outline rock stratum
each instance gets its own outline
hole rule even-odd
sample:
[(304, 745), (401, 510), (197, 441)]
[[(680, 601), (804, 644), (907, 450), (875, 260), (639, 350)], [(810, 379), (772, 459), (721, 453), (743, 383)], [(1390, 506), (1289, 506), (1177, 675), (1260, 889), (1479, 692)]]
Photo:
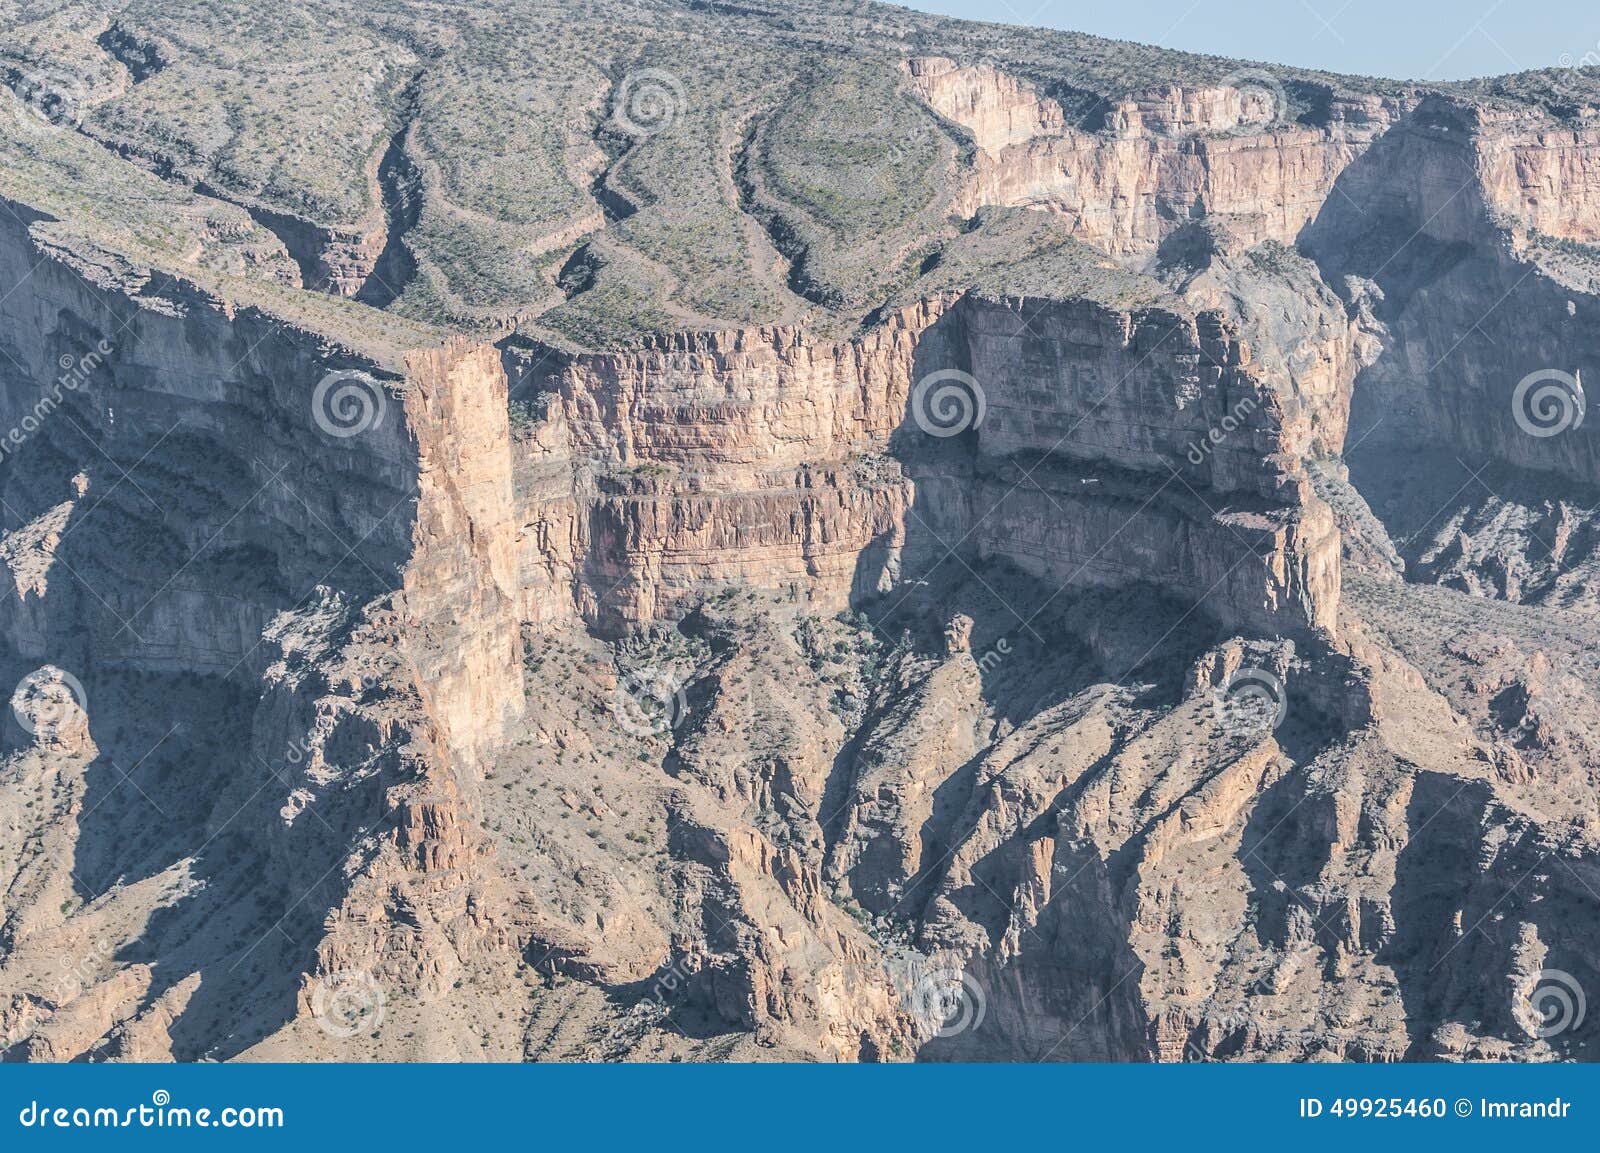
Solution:
[(1569, 1060), (1592, 1054), (1600, 917), (1600, 460), (1581, 382), (1600, 378), (1600, 72), (1579, 67), (1448, 86), (1363, 80), (841, 3), (206, 4), (0, 4), (0, 680), (14, 688), (0, 767), (0, 1052), (7, 1060)]

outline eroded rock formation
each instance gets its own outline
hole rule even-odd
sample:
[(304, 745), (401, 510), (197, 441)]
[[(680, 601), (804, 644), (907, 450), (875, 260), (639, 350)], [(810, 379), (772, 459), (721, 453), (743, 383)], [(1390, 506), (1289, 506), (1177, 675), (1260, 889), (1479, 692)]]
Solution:
[[(1552, 1059), (1584, 1056), (1595, 1024), (1545, 1018), (1540, 989), (1597, 986), (1596, 635), (1595, 442), (1580, 401), (1596, 366), (1598, 97), (1588, 76), (1487, 91), (1204, 67), (1174, 56), (1132, 87), (1109, 65), (1126, 46), (1060, 44), (1089, 60), (1079, 89), (1010, 44), (977, 58), (937, 26), (854, 39), (839, 59), (757, 76), (721, 61), (740, 116), (680, 100), (669, 70), (611, 74), (529, 53), (542, 85), (505, 106), (462, 61), (488, 50), (475, 31), (420, 11), (344, 28), (336, 56), (385, 61), (336, 93), (358, 156), (316, 131), (294, 151), (239, 109), (228, 154), (160, 98), (169, 83), (217, 95), (163, 16), (137, 8), (45, 30), (89, 80), (0, 137), (0, 509), (0, 675), (16, 687), (0, 772), (0, 1050), (9, 1059)], [(514, 174), (474, 155), (486, 107), (509, 135), (538, 122)], [(764, 15), (693, 10), (684, 19), (749, 37)], [(892, 149), (846, 115), (867, 106), (897, 133)], [(1529, 409), (1529, 373), (1557, 390)]]

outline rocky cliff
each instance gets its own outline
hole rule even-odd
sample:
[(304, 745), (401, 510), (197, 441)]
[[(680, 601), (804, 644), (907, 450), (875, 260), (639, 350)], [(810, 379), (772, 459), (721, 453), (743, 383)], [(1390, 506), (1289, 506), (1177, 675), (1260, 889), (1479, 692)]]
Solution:
[(939, 20), (817, 0), (797, 19), (752, 9), (487, 6), (471, 17), (415, 5), (337, 22), (310, 0), (272, 13), (156, 4), (19, 14), (0, 54), (15, 116), (0, 123), (0, 671), (15, 688), (0, 773), (0, 1050), (9, 1059), (1377, 1060), (1581, 1058), (1592, 1046), (1600, 816), (1595, 810), (1599, 471), (1582, 389), (1595, 367), (1600, 86), (1584, 69), (1448, 87), (1371, 82)]
[(1328, 102), (1315, 126), (1286, 121), (1288, 94), (1268, 73), (1245, 69), (1218, 86), (1168, 87), (1131, 93), (1117, 102), (1101, 102), (1087, 119), (1071, 120), (1057, 103), (987, 65), (961, 66), (946, 57), (923, 57), (907, 62), (913, 86), (934, 110), (970, 134), (978, 150), (964, 201), (969, 211), (982, 204), (1044, 206), (1065, 216), (1074, 234), (1118, 257), (1147, 262), (1182, 225), (1203, 217), (1232, 217), (1251, 242), (1274, 240), (1291, 243), (1321, 209), (1341, 171), (1406, 112), (1405, 103), (1374, 96)]
[[(529, 483), (524, 557), (529, 619), (557, 619), (563, 606), (604, 630), (647, 623), (729, 584), (781, 590), (835, 612), (857, 595), (891, 588), (906, 566), (938, 564), (962, 543), (1068, 584), (1117, 582), (1131, 571), (1198, 596), (1232, 581), (1213, 607), (1229, 620), (1285, 629), (1331, 627), (1337, 604), (1337, 549), (1330, 520), (1306, 484), (1303, 467), (1312, 431), (1253, 369), (1249, 345), (1219, 313), (1115, 310), (1092, 300), (1057, 302), (971, 296), (932, 299), (895, 312), (861, 339), (829, 344), (802, 330), (742, 330), (627, 356), (541, 354), (519, 382), (516, 401), (527, 409), (525, 473), (556, 479)], [(1049, 518), (1024, 508), (1031, 494), (1056, 506)], [(1246, 492), (1244, 505), (1225, 514), (1213, 504)], [(1340, 393), (1328, 418), (1343, 426)]]
[[(30, 443), (9, 462), (4, 499), (19, 545), (9, 556), (4, 631), (12, 663), (52, 662), (68, 672), (100, 766), (197, 755), (185, 721), (176, 720), (154, 750), (129, 746), (126, 693), (167, 692), (178, 698), (238, 698), (204, 719), (221, 775), (196, 810), (191, 849), (232, 833), (257, 863), (261, 908), (271, 910), (273, 890), (305, 896), (278, 906), (272, 936), (357, 904), (360, 887), (339, 874), (339, 861), (369, 837), (411, 915), (444, 925), (463, 911), (423, 912), (438, 891), (458, 904), (480, 844), (468, 827), (458, 774), (471, 769), (522, 711), (506, 386), (496, 350), (459, 341), (407, 355), (391, 369), (257, 310), (237, 308), (185, 282), (155, 276), (131, 286), (45, 253), (22, 226), (5, 230), (7, 273), (28, 291), (7, 297), (8, 414)], [(135, 1034), (153, 1002), (171, 1016), (197, 995), (178, 971), (100, 1005), (97, 1035), (114, 1025)], [(444, 932), (408, 946), (385, 931), (366, 960), (399, 966), (418, 988), (455, 963)], [(85, 865), (83, 844), (49, 859), (58, 886), (114, 907), (132, 878)], [(30, 925), (15, 906), (6, 926), (10, 950), (68, 948), (79, 933), (61, 915)], [(182, 837), (135, 862), (153, 877), (185, 868)], [(80, 1052), (47, 1028), (34, 1044), (63, 1058)], [(127, 786), (162, 818), (177, 820), (145, 783)], [(61, 797), (67, 813), (100, 811), (101, 805)], [(228, 996), (213, 977), (203, 999)], [(337, 957), (336, 931), (318, 948)], [(213, 916), (179, 906), (173, 916)]]

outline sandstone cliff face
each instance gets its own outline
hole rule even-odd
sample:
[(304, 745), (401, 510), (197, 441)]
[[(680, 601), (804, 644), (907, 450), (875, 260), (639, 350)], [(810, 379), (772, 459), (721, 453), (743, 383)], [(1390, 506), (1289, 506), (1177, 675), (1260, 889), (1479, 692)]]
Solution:
[[(1354, 385), (1357, 403), (1370, 413), (1355, 422), (1382, 444), (1401, 437), (1454, 447), (1477, 465), (1494, 460), (1592, 485), (1600, 474), (1593, 437), (1574, 408), (1574, 381), (1594, 373), (1594, 286), (1575, 276), (1539, 232), (1578, 240), (1588, 235), (1594, 212), (1572, 207), (1566, 224), (1549, 216), (1551, 198), (1530, 175), (1546, 163), (1562, 168), (1562, 204), (1582, 205), (1590, 194), (1592, 155), (1571, 142), (1583, 133), (1556, 136), (1436, 98), (1345, 172), (1336, 196), (1306, 233), (1303, 244), (1382, 348)], [(1568, 383), (1546, 396), (1549, 387), (1517, 390), (1531, 374), (1559, 372)]]
[(521, 657), (516, 612), (520, 583), (517, 568), (517, 524), (513, 516), (513, 481), (506, 381), (495, 349), (456, 340), (439, 349), (408, 354), (404, 414), (417, 443), (417, 519), (399, 607), (407, 622), (406, 652), (430, 717), (452, 749), (476, 759), (501, 738), (506, 722), (520, 714), (523, 704), (518, 682)]
[[(1594, 303), (1594, 132), (1584, 124), (1437, 95), (1316, 109), (1317, 127), (1273, 125), (1283, 108), (1252, 111), (1251, 100), (1282, 104), (1287, 95), (1260, 75), (1242, 72), (1232, 89), (1146, 94), (1119, 107), (1100, 132), (1063, 127), (1047, 99), (993, 69), (922, 58), (907, 66), (913, 86), (934, 109), (970, 133), (978, 147), (971, 202), (1030, 205), (1060, 215), (1089, 243), (1176, 281), (1185, 299), (1228, 317), (1280, 399), (1299, 454), (1322, 458), (1342, 450), (1352, 395), (1368, 414), (1355, 423), (1374, 458), (1409, 438), (1458, 449), (1477, 465), (1495, 461), (1592, 485), (1599, 474), (1580, 415), (1582, 371), (1595, 372), (1587, 317)], [(1552, 575), (1584, 565), (1579, 550)], [(1527, 568), (1521, 557), (1496, 563)], [(1486, 569), (1482, 580), (1507, 584)]]
[(767, 329), (711, 334), (625, 356), (542, 354), (518, 384), (516, 399), (539, 415), (518, 441), (518, 467), (525, 496), (523, 554), (526, 620), (556, 620), (576, 612), (604, 626), (645, 623), (692, 603), (708, 588), (748, 581), (842, 607), (855, 584), (861, 554), (902, 534), (910, 486), (893, 464), (859, 459), (880, 452), (903, 417), (916, 363), (916, 342), (942, 310), (934, 302), (899, 314), (861, 342), (841, 345), (818, 341), (803, 330)]
[[(833, 611), (855, 594), (890, 587), (905, 568), (936, 564), (963, 543), (1072, 583), (1101, 583), (1137, 570), (1190, 594), (1229, 586), (1214, 603), (1225, 618), (1263, 628), (1331, 627), (1337, 602), (1337, 559), (1328, 522), (1305, 483), (1301, 461), (1320, 434), (1279, 382), (1252, 369), (1249, 347), (1220, 315), (1119, 311), (1086, 301), (1060, 304), (970, 296), (902, 309), (861, 341), (825, 345), (799, 331), (765, 330), (706, 338), (703, 346), (623, 357), (587, 355), (530, 373), (518, 392), (541, 416), (519, 445), (529, 498), (523, 556), (527, 620), (560, 620), (562, 602), (601, 627), (646, 623), (724, 583), (783, 589)], [(947, 445), (935, 426), (939, 365), (965, 365), (969, 431)], [(1031, 456), (1050, 456), (1052, 466), (1017, 480), (967, 481)], [(1318, 381), (1335, 430), (1342, 427), (1345, 402), (1335, 379)], [(1226, 518), (1214, 507), (1242, 489), (1251, 507)], [(1028, 491), (1056, 507), (1053, 516), (1029, 522)], [(1059, 476), (1062, 464), (1086, 470), (1082, 476)], [(1265, 565), (1239, 550), (1264, 549)], [(1006, 500), (1016, 511), (991, 515)]]
[[(11, 462), (12, 509), (22, 519), (66, 496), (88, 531), (66, 531), (95, 570), (76, 582), (64, 571), (50, 574), (48, 595), (62, 606), (54, 620), (29, 622), (30, 605), (17, 604), (13, 635), (22, 651), (37, 652), (74, 616), (101, 629), (109, 652), (142, 665), (222, 673), (247, 660), (276, 599), (325, 578), (345, 562), (390, 570), (408, 549), (409, 517), (399, 506), (408, 485), (405, 434), (392, 419), (361, 447), (330, 443), (310, 420), (309, 390), (326, 371), (311, 337), (274, 337), (282, 329), (266, 316), (229, 315), (225, 305), (178, 286), (151, 280), (134, 296), (108, 280), (98, 283), (49, 258), (34, 274), (33, 292), (12, 301), (9, 350), (24, 370), (8, 364), (7, 418), (14, 426), (37, 423), (32, 452)], [(177, 462), (192, 452), (216, 471), (211, 493), (175, 489), (189, 500), (208, 503), (216, 520), (166, 520), (164, 505), (120, 478), (146, 449), (180, 478)], [(279, 524), (309, 522), (302, 549), (273, 549), (268, 565), (249, 566), (255, 598), (225, 584), (228, 560), (250, 558)], [(20, 229), (9, 227), (4, 250), (9, 270), (16, 275), (40, 258)], [(178, 580), (153, 576), (169, 552), (194, 559)], [(80, 458), (86, 448), (98, 463), (63, 474), (64, 462)], [(103, 499), (120, 516), (86, 516)], [(339, 480), (354, 472), (366, 483), (344, 486)], [(90, 536), (111, 547), (87, 547)]]
[(1479, 179), (1488, 206), (1542, 235), (1591, 244), (1600, 238), (1600, 176), (1596, 170), (1596, 157), (1600, 152), (1600, 127), (1554, 127), (1522, 115), (1474, 109), (1467, 113), (1475, 131)]
[(983, 204), (1043, 207), (1062, 215), (1081, 238), (1119, 257), (1149, 262), (1165, 239), (1185, 223), (1206, 216), (1233, 217), (1252, 242), (1273, 239), (1289, 243), (1320, 210), (1340, 172), (1406, 109), (1375, 97), (1331, 110), (1327, 129), (1283, 123), (1285, 95), (1252, 72), (1236, 84), (1187, 91), (1176, 87), (1139, 95), (1119, 104), (1106, 116), (1107, 134), (1068, 123), (1059, 106), (988, 66), (961, 66), (941, 58), (922, 58), (908, 65), (913, 85), (938, 113), (971, 133), (980, 150), (966, 201), (968, 212)]

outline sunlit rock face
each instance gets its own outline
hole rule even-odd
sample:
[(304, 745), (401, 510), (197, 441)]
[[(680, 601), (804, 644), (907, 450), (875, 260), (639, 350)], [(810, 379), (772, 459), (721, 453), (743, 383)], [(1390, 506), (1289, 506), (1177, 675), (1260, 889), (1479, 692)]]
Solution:
[(0, 685), (10, 689), (0, 773), (0, 1051), (8, 1059), (1541, 1060), (1582, 1056), (1596, 1024), (1548, 1011), (1599, 983), (1597, 748), (1600, 464), (1585, 407), (1600, 328), (1600, 91), (1584, 72), (1441, 87), (1356, 80), (902, 14), (866, 25), (853, 7), (817, 0), (788, 15), (692, 5), (668, 21), (619, 1), (453, 18), (420, 4), (329, 23), (304, 5), (220, 31), (180, 3), (26, 25), (0, 52), (21, 117), (0, 122)]

